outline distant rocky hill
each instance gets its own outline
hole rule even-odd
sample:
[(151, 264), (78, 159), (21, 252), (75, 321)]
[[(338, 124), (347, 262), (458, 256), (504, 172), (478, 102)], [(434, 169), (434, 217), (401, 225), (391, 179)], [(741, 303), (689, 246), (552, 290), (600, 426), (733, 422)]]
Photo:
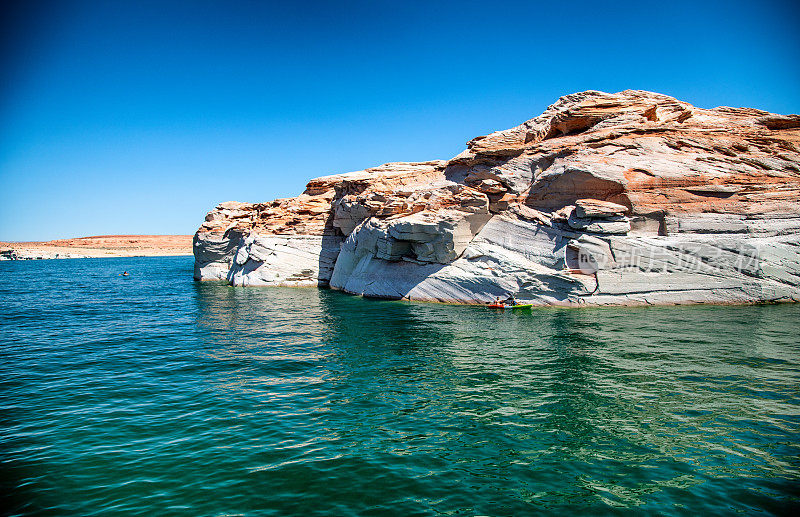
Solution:
[(188, 255), (192, 253), (192, 236), (188, 235), (104, 235), (36, 242), (0, 242), (0, 260), (20, 260), (74, 258), (93, 258), (112, 257)]
[(591, 91), (564, 96), (542, 114), (518, 126), (470, 140), (465, 151), (450, 160), (415, 163), (391, 163), (362, 171), (312, 179), (301, 196), (262, 203), (225, 202), (210, 212), (194, 237), (195, 279), (226, 280), (237, 286), (273, 285), (306, 286), (326, 285), (355, 294), (388, 298), (470, 303), (481, 303), (512, 294), (518, 299), (541, 305), (715, 303), (800, 300), (800, 115), (783, 116), (748, 108), (700, 109), (665, 95), (631, 90), (613, 94)]

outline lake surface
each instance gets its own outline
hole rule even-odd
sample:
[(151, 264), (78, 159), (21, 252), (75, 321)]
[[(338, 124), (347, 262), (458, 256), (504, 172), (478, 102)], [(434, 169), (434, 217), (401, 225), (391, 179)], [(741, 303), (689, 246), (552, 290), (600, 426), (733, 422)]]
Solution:
[(516, 515), (540, 512), (605, 514), (658, 512), (664, 514), (755, 513), (788, 515), (800, 507), (800, 306), (541, 309), (524, 314), (491, 312), (485, 308), (368, 300), (328, 290), (230, 287), (223, 284), (192, 282), (192, 257), (0, 262), (0, 493), (4, 509), (12, 514), (106, 515), (365, 515)]

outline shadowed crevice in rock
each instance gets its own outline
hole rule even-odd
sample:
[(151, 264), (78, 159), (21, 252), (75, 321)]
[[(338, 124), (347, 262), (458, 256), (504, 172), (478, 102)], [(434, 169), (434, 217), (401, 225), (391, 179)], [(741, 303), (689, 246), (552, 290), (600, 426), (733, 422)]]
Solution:
[(536, 185), (532, 186), (525, 200), (525, 204), (540, 210), (553, 211), (569, 205), (574, 205), (577, 200), (587, 198), (617, 202), (621, 201), (627, 205), (631, 203), (622, 195), (625, 191), (624, 187), (620, 182), (604, 178), (588, 170), (584, 170), (574, 167), (550, 167), (547, 172), (537, 177)]

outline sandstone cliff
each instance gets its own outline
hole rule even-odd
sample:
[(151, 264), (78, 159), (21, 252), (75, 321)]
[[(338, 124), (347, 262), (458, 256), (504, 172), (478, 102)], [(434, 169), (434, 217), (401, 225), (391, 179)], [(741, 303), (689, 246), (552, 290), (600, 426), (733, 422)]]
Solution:
[(562, 97), (544, 113), (516, 127), (470, 140), (465, 151), (448, 161), (391, 163), (362, 171), (313, 179), (301, 196), (264, 203), (223, 202), (208, 214), (194, 238), (195, 279), (227, 280), (234, 285), (326, 286), (368, 296), (479, 304), (509, 294), (536, 304), (621, 304), (783, 301), (800, 301), (800, 118), (745, 108), (700, 109), (667, 96), (643, 91), (626, 91), (614, 94), (589, 91)]

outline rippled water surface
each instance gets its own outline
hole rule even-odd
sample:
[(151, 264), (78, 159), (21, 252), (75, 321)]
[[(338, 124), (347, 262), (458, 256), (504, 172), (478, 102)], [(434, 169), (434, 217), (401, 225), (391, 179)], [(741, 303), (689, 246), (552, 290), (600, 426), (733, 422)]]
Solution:
[(539, 512), (627, 513), (625, 509), (666, 513), (790, 513), (797, 508), (800, 477), (800, 306), (543, 309), (524, 314), (496, 313), (483, 308), (368, 300), (319, 289), (239, 288), (191, 281), (192, 258), (96, 259), (0, 263), (0, 493), (6, 512), (88, 515), (444, 514), (518, 515)]

